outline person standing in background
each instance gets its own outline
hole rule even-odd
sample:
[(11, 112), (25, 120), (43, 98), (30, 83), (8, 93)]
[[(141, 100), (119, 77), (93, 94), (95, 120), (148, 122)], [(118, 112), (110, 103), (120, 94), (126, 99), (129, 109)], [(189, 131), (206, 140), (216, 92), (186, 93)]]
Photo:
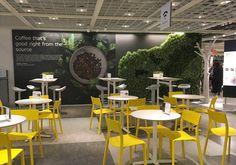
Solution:
[(214, 95), (218, 94), (216, 95), (220, 95), (223, 83), (223, 68), (220, 63), (221, 62), (215, 61), (213, 65), (212, 78), (212, 92)]

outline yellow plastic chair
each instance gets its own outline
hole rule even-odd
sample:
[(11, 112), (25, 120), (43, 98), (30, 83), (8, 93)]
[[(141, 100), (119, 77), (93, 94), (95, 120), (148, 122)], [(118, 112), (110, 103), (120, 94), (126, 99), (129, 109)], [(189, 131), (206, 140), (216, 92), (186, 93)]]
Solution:
[(175, 107), (181, 109), (187, 109), (187, 105), (185, 104), (184, 99), (181, 100), (183, 101), (179, 104), (177, 99), (173, 97), (173, 95), (184, 94), (184, 92), (182, 91), (176, 91), (172, 92), (168, 92), (169, 98), (170, 98), (172, 107)]
[(140, 106), (145, 105), (146, 101), (146, 98), (141, 98), (133, 100), (128, 100), (126, 108), (126, 111), (124, 111), (124, 115), (126, 115), (126, 118), (127, 130), (129, 130), (130, 124), (130, 115), (132, 111), (137, 110), (137, 107)]
[(20, 148), (11, 148), (11, 144), (7, 133), (4, 133), (0, 132), (0, 163), (1, 165), (3, 164), (12, 165), (12, 161), (19, 155), (20, 155), (21, 163), (21, 165), (25, 165), (24, 150)]
[[(143, 130), (147, 135), (147, 141), (148, 139), (147, 146), (147, 154), (149, 154), (150, 147), (150, 143), (151, 135), (153, 132), (153, 126), (148, 126), (147, 122), (148, 121), (144, 120), (145, 124), (145, 126), (140, 126), (140, 119), (137, 119), (136, 133), (136, 137), (138, 137), (139, 130)], [(162, 137), (166, 136), (167, 133), (168, 135), (171, 130), (168, 128), (164, 126), (163, 126), (161, 122), (159, 122), (157, 126), (158, 132), (158, 136), (162, 136)], [(158, 105), (141, 105), (143, 106), (138, 106), (138, 109), (136, 110), (160, 110), (160, 106)], [(162, 147), (159, 146), (159, 157), (161, 157), (162, 153)]]
[(193, 109), (194, 111), (199, 113), (203, 113), (207, 114), (208, 113), (208, 109), (214, 110), (215, 112), (215, 104), (218, 98), (218, 96), (215, 96), (211, 99), (210, 104), (208, 108), (197, 108)]
[[(217, 112), (212, 110), (208, 110), (208, 115), (209, 119), (207, 135), (206, 134), (206, 139), (204, 147), (204, 149), (203, 153), (206, 154), (206, 152), (209, 136), (211, 134), (215, 134), (213, 135), (224, 137), (224, 144), (222, 156), (221, 165), (223, 165), (225, 164), (225, 160), (227, 147), (227, 142), (228, 144), (228, 158), (230, 158), (230, 152), (231, 140), (231, 136), (236, 136), (236, 129), (231, 127), (229, 127), (227, 118), (226, 113), (222, 112)], [(213, 122), (220, 123), (224, 125), (223, 127), (213, 127), (212, 124)]]
[[(63, 133), (63, 129), (61, 119), (61, 114), (60, 110), (61, 112), (60, 106), (61, 108), (60, 104), (61, 106), (61, 100), (56, 100), (54, 103), (52, 112), (50, 113), (43, 113), (39, 114), (39, 117), (41, 121), (45, 119), (48, 119), (49, 121), (49, 125), (53, 131), (55, 135), (55, 139), (58, 140), (58, 133), (57, 129), (56, 120), (58, 120), (61, 133)], [(40, 123), (42, 124), (42, 122)], [(41, 126), (42, 129), (42, 125)]]
[[(184, 159), (185, 157), (185, 148), (184, 141), (195, 141), (197, 144), (198, 153), (200, 161), (200, 165), (203, 165), (203, 158), (201, 150), (199, 134), (199, 128), (201, 116), (199, 113), (187, 110), (182, 111), (182, 115), (180, 127), (180, 131), (171, 131), (169, 135), (166, 135), (169, 137), (171, 144), (171, 149), (172, 165), (176, 164), (175, 163), (175, 142), (180, 141), (181, 141), (182, 145), (182, 155)], [(187, 133), (188, 132), (183, 131), (183, 126), (184, 122), (186, 122), (194, 125), (195, 126), (195, 136), (192, 136)], [(161, 138), (159, 142), (162, 144), (162, 140)]]
[(4, 111), (3, 106), (3, 104), (0, 98), (0, 114), (1, 116), (4, 112), (2, 111)]
[[(46, 105), (46, 108), (42, 110), (39, 111), (39, 114), (46, 113), (52, 113), (52, 110), (50, 109), (50, 105), (48, 102)], [(42, 98), (49, 99), (49, 96), (47, 95), (41, 95), (40, 97)], [(29, 108), (32, 109), (32, 105), (29, 105)], [(29, 96), (29, 98), (33, 98), (33, 96)]]
[(37, 138), (37, 139), (39, 143), (40, 155), (42, 159), (43, 155), (43, 149), (41, 141), (39, 125), (38, 123), (39, 117), (38, 110), (30, 110), (26, 109), (28, 110), (11, 110), (11, 113), (15, 115), (20, 115), (26, 117), (26, 120), (31, 121), (34, 123), (34, 130), (33, 128), (32, 132), (10, 132), (9, 135), (9, 139), (12, 141), (25, 141), (25, 140), (29, 141), (30, 161), (31, 165), (34, 165), (34, 159), (33, 144), (32, 142), (33, 138)]
[[(106, 163), (106, 160), (108, 149), (109, 144), (113, 145), (112, 146), (120, 148), (118, 165), (123, 165), (123, 161), (122, 163), (123, 157), (123, 149), (127, 147), (131, 148), (130, 149), (130, 164), (132, 164), (132, 147), (138, 145), (142, 145), (143, 147), (143, 153), (144, 165), (146, 165), (147, 164), (146, 159), (146, 145), (144, 141), (133, 136), (129, 134), (125, 134), (124, 136), (119, 121), (111, 120), (113, 119), (106, 118), (106, 121), (108, 129), (106, 141), (103, 160), (103, 165), (107, 164)], [(113, 132), (119, 134), (118, 136), (111, 137), (111, 132)]]
[(108, 116), (106, 115), (114, 112), (110, 109), (104, 108), (103, 109), (102, 104), (100, 98), (93, 97), (91, 96), (92, 105), (92, 109), (90, 119), (90, 129), (92, 128), (93, 114), (98, 115), (99, 115), (98, 131), (98, 134), (102, 133), (101, 132), (102, 116), (103, 115), (105, 115), (106, 118)]

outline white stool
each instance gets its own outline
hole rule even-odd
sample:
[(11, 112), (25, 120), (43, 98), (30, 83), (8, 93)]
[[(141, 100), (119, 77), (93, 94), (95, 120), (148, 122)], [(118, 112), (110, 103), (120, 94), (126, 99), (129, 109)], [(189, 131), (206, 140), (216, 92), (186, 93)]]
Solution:
[(49, 89), (53, 91), (53, 103), (56, 99), (56, 89), (59, 89), (61, 87), (58, 85), (52, 85), (54, 86), (50, 86)]
[(151, 85), (147, 87), (146, 88), (146, 89), (151, 90), (151, 100), (152, 104), (155, 104), (155, 97), (157, 88), (158, 88), (156, 84), (152, 84), (154, 85)]
[(104, 103), (104, 91), (108, 90), (108, 88), (100, 85), (96, 85), (96, 87), (99, 91), (100, 89), (101, 94), (100, 95), (102, 103)]
[(55, 89), (55, 92), (58, 92), (58, 99), (61, 100), (61, 92), (65, 90), (66, 88), (66, 86), (63, 86), (63, 87)]
[(116, 87), (116, 88), (118, 91), (119, 93), (122, 89), (123, 90), (128, 86), (126, 84), (122, 84)]
[(13, 86), (15, 87), (12, 87), (12, 89), (15, 93), (16, 91), (18, 95), (18, 98), (16, 99), (20, 100), (21, 98), (21, 92), (27, 91), (25, 90), (27, 89), (23, 89), (18, 87)]
[(189, 84), (180, 84), (179, 83), (178, 88), (182, 89), (185, 94), (185, 90), (190, 88), (192, 86)]

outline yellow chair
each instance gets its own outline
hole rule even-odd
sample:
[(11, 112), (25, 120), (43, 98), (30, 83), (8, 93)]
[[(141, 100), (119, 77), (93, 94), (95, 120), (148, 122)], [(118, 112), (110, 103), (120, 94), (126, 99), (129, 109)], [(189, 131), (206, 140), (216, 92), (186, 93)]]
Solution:
[[(119, 147), (120, 148), (118, 165), (123, 165), (123, 161), (122, 163), (123, 157), (123, 149), (127, 147), (131, 148), (130, 149), (130, 164), (132, 164), (132, 146), (141, 145), (143, 146), (143, 153), (144, 165), (146, 165), (147, 164), (146, 159), (146, 145), (144, 141), (133, 136), (129, 134), (125, 134), (124, 136), (119, 121), (111, 120), (113, 119), (106, 118), (106, 121), (108, 129), (105, 148), (104, 152), (103, 163), (103, 165), (107, 164), (106, 163), (106, 158), (109, 144), (110, 144), (115, 147)], [(120, 134), (117, 136), (111, 137), (111, 131), (112, 131), (115, 133)]]
[[(180, 131), (171, 131), (168, 136), (170, 140), (171, 145), (171, 149), (172, 165), (176, 164), (175, 163), (175, 142), (180, 141), (181, 141), (182, 145), (182, 155), (184, 159), (185, 157), (185, 148), (184, 141), (195, 141), (197, 144), (198, 153), (200, 161), (200, 165), (203, 165), (203, 160), (200, 143), (199, 134), (199, 128), (201, 116), (200, 114), (192, 111), (186, 110), (185, 109), (182, 113), (182, 115), (180, 127)], [(183, 131), (183, 126), (184, 122), (186, 122), (194, 125), (195, 127), (195, 136), (192, 136), (187, 133), (188, 132)], [(162, 144), (162, 139), (160, 139), (160, 143)]]
[(124, 115), (126, 115), (126, 118), (127, 130), (129, 130), (130, 122), (130, 115), (133, 110), (137, 110), (137, 107), (143, 105), (145, 105), (146, 101), (146, 98), (141, 98), (133, 100), (128, 100), (126, 107), (126, 110), (124, 111)]
[[(50, 113), (43, 113), (39, 114), (39, 118), (41, 121), (45, 119), (48, 119), (49, 121), (49, 127), (50, 125), (55, 135), (55, 139), (58, 140), (58, 135), (56, 123), (56, 119), (58, 120), (60, 128), (61, 133), (63, 133), (63, 129), (62, 127), (60, 107), (62, 106), (60, 106), (61, 104), (61, 100), (56, 100), (54, 103), (52, 112)], [(42, 129), (42, 124), (41, 127)]]
[[(52, 110), (50, 109), (50, 105), (48, 102), (46, 105), (46, 108), (42, 110), (39, 111), (39, 114), (46, 113), (52, 113)], [(41, 95), (40, 97), (42, 98), (49, 99), (49, 96), (47, 95)], [(29, 105), (29, 108), (32, 109), (32, 105)], [(29, 98), (33, 98), (33, 96), (29, 96)]]
[[(144, 120), (145, 122), (145, 126), (140, 126), (140, 119), (137, 119), (136, 133), (136, 137), (138, 137), (138, 134), (139, 130), (144, 130), (147, 135), (148, 142), (147, 143), (147, 154), (149, 154), (150, 147), (150, 143), (151, 135), (153, 132), (153, 126), (149, 126), (148, 127), (147, 122), (148, 121)], [(159, 122), (159, 124), (157, 126), (158, 132), (158, 136), (163, 136), (163, 137), (171, 131), (170, 129), (164, 126), (163, 126), (161, 122)], [(160, 106), (158, 105), (141, 105), (143, 106), (138, 106), (137, 110), (160, 110)], [(159, 157), (161, 157), (162, 153), (162, 147), (159, 146)]]
[(0, 98), (0, 115), (2, 115), (4, 113), (3, 104)]
[[(225, 113), (223, 112), (217, 112), (209, 109), (208, 112), (209, 121), (208, 125), (208, 129), (206, 137), (205, 146), (204, 144), (204, 149), (203, 153), (205, 154), (206, 152), (209, 136), (211, 134), (215, 134), (213, 135), (224, 137), (224, 144), (222, 156), (221, 165), (223, 165), (225, 164), (225, 160), (227, 147), (227, 142), (228, 144), (228, 159), (230, 156), (231, 136), (236, 136), (236, 129), (231, 127), (229, 127), (227, 117)], [(212, 127), (212, 122), (220, 123), (224, 125), (223, 127)]]
[(1, 133), (0, 131), (0, 163), (1, 165), (3, 164), (12, 165), (12, 160), (13, 160), (19, 155), (20, 155), (21, 163), (21, 165), (25, 165), (24, 150), (19, 148), (11, 148), (11, 144), (7, 133)]
[(10, 132), (9, 135), (9, 139), (12, 141), (25, 141), (25, 140), (29, 141), (30, 155), (30, 159), (31, 165), (35, 164), (34, 163), (33, 142), (32, 144), (32, 142), (33, 138), (37, 138), (37, 139), (39, 142), (40, 156), (43, 157), (43, 149), (41, 141), (39, 125), (38, 123), (39, 117), (38, 110), (32, 110), (26, 109), (28, 110), (11, 110), (11, 113), (15, 115), (20, 115), (26, 117), (26, 120), (31, 121), (35, 124), (34, 125), (32, 132)]
[(169, 97), (171, 101), (171, 105), (174, 107), (182, 109), (186, 109), (187, 107), (187, 106), (184, 101), (184, 99), (181, 100), (183, 101), (179, 104), (177, 99), (173, 97), (173, 95), (184, 94), (184, 92), (182, 91), (175, 91), (173, 92), (168, 92)]
[(98, 134), (102, 133), (101, 132), (102, 116), (104, 113), (106, 116), (104, 117), (107, 117), (107, 113), (108, 114), (113, 113), (113, 111), (111, 109), (103, 108), (102, 105), (100, 98), (93, 97), (91, 96), (92, 105), (92, 109), (90, 119), (90, 129), (92, 128), (93, 114), (98, 115), (99, 115), (98, 131)]
[(192, 109), (196, 112), (201, 113), (206, 113), (207, 114), (208, 113), (208, 109), (214, 110), (215, 112), (215, 105), (216, 101), (218, 98), (218, 96), (215, 96), (211, 99), (210, 104), (208, 108), (198, 108)]
[[(116, 101), (109, 100), (109, 107), (113, 112), (113, 119), (116, 120), (116, 113), (121, 111), (122, 110), (118, 107), (117, 106)], [(117, 93), (111, 93), (110, 96), (118, 96), (121, 94)]]

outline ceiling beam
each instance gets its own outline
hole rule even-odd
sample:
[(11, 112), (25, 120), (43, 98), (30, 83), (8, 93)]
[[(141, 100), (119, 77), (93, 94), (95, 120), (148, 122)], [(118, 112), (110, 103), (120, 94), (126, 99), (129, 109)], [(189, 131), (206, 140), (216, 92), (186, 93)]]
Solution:
[(32, 24), (28, 21), (21, 15), (20, 14), (18, 11), (5, 0), (1, 0), (0, 3), (7, 9), (15, 16), (27, 26), (27, 27), (34, 28)]
[(92, 17), (93, 16), (78, 15), (73, 15), (57, 14), (47, 14), (31, 13), (21, 13), (22, 16), (33, 17), (48, 17), (46, 18), (51, 17), (65, 18), (76, 19), (80, 18), (83, 19), (91, 19)]
[[(192, 0), (192, 1), (183, 6), (176, 10), (172, 13), (171, 17), (173, 17), (179, 14), (192, 7), (203, 1), (204, 0)], [(160, 23), (161, 22), (157, 22), (155, 23), (145, 29), (148, 30), (149, 30), (155, 27), (156, 25), (157, 27)]]
[(97, 0), (96, 4), (92, 18), (92, 19), (90, 23), (90, 28), (89, 26), (90, 30), (92, 30), (95, 24), (101, 9), (103, 4), (104, 0)]

